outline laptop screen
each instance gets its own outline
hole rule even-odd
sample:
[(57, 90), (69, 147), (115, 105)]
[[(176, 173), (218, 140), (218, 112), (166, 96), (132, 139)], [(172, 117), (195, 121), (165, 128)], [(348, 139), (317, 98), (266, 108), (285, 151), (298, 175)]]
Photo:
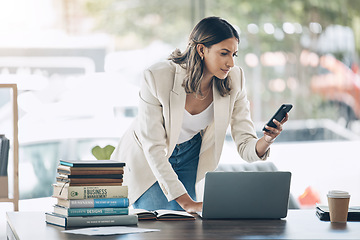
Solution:
[(289, 199), (291, 172), (286, 172), (276, 171), (274, 172), (210, 172), (206, 173), (205, 180), (203, 207), (202, 217), (218, 219), (223, 218), (237, 218), (277, 219), (287, 217), (288, 203)]

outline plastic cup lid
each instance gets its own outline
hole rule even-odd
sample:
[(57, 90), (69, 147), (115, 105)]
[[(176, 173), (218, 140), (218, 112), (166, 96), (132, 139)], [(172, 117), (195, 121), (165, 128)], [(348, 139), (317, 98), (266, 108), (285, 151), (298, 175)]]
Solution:
[(332, 190), (328, 192), (327, 196), (333, 198), (349, 198), (350, 196), (350, 194), (348, 192), (339, 190)]

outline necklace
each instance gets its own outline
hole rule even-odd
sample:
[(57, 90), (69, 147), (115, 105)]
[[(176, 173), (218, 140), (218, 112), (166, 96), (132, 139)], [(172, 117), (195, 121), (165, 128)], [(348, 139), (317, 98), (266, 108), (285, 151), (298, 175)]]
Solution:
[(195, 98), (201, 101), (205, 100), (208, 96), (210, 92), (212, 89), (212, 87), (210, 87), (207, 92), (205, 96), (199, 98), (198, 96), (199, 95), (195, 93)]

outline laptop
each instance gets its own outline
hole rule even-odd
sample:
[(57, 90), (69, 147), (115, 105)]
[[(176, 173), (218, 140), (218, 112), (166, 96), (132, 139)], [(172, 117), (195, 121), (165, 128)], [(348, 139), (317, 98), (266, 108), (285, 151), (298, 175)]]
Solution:
[(291, 172), (274, 171), (276, 172), (207, 172), (205, 176), (205, 181), (202, 213), (198, 213), (203, 219), (278, 219), (287, 217), (290, 188)]

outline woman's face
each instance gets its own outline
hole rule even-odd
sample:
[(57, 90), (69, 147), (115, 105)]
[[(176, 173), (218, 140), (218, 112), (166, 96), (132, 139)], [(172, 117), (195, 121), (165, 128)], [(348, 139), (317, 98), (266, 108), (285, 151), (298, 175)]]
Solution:
[(232, 38), (226, 39), (221, 42), (213, 45), (209, 48), (205, 47), (204, 52), (204, 78), (208, 77), (213, 78), (211, 77), (215, 76), (220, 79), (225, 79), (227, 76), (230, 70), (234, 65), (234, 59), (237, 55), (238, 49), (238, 40), (234, 37)]

